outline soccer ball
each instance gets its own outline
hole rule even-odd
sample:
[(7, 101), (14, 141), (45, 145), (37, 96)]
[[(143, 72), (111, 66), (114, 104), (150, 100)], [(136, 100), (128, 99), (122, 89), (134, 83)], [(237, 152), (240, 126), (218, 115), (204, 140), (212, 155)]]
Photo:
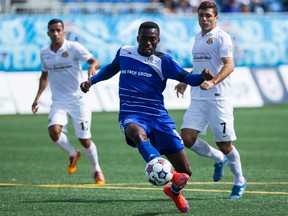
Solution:
[(173, 167), (169, 161), (163, 158), (159, 157), (157, 157), (147, 163), (145, 170), (145, 174), (148, 181), (152, 184), (157, 186), (161, 186), (166, 184), (172, 179), (173, 175)]

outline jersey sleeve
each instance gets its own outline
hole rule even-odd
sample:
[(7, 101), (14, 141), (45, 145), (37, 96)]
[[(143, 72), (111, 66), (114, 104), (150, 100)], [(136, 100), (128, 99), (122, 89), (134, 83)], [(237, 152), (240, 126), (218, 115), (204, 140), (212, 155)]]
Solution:
[(220, 38), (219, 43), (220, 43), (219, 48), (220, 58), (228, 57), (232, 57), (233, 59), (233, 45), (232, 40), (229, 34), (227, 33), (223, 33)]
[(41, 70), (45, 72), (49, 71), (48, 70), (48, 68), (45, 63), (43, 59), (44, 50), (42, 49), (40, 53), (41, 66)]
[(162, 60), (162, 64), (161, 66), (163, 74), (166, 79), (171, 79), (178, 80), (179, 75), (186, 70), (180, 66), (177, 61), (170, 56), (166, 54), (163, 58)]
[(177, 80), (180, 82), (183, 82), (192, 86), (198, 86), (203, 83), (204, 79), (203, 81), (201, 74), (192, 74), (188, 72), (178, 64), (178, 62), (168, 55), (165, 55), (162, 62), (162, 70), (165, 78), (167, 78)]
[(86, 62), (93, 56), (88, 49), (81, 44), (77, 42), (74, 42), (75, 49), (77, 57), (80, 61)]
[(116, 54), (115, 58), (114, 59), (111, 63), (107, 65), (103, 68), (95, 75), (90, 78), (90, 80), (92, 84), (96, 84), (98, 82), (109, 79), (115, 75), (120, 71), (120, 61), (119, 57), (120, 49), (119, 49)]

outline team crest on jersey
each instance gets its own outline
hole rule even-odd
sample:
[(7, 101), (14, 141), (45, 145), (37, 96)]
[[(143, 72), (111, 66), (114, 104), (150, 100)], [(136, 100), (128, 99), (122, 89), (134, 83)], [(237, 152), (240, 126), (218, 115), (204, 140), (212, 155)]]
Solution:
[(148, 57), (147, 61), (153, 63), (153, 59), (154, 61), (153, 56), (149, 56), (151, 57)]
[(214, 38), (210, 38), (205, 42), (210, 45), (211, 44), (214, 42)]
[(126, 119), (123, 123), (123, 125), (125, 125), (131, 122), (133, 122), (133, 120), (131, 119)]
[(67, 51), (65, 51), (62, 53), (62, 57), (66, 58), (67, 57), (69, 56)]

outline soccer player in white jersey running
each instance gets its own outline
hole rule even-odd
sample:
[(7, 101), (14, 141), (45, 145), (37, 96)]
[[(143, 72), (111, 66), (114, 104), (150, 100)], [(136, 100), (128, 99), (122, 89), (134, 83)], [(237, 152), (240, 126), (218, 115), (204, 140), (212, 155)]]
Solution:
[[(76, 149), (71, 145), (65, 132), (69, 119), (71, 119), (73, 124), (75, 133), (81, 144), (85, 148), (85, 152), (90, 161), (93, 168), (93, 174), (96, 184), (105, 184), (105, 179), (99, 164), (98, 158), (98, 154), (96, 146), (92, 140), (90, 131), (92, 115), (91, 111), (86, 101), (86, 96), (79, 88), (80, 83), (94, 75), (100, 64), (85, 47), (78, 43), (66, 40), (65, 37), (64, 25), (61, 19), (51, 19), (48, 24), (48, 35), (51, 40), (51, 44), (41, 50), (42, 73), (40, 78), (38, 91), (32, 106), (32, 112), (37, 114), (39, 98), (46, 87), (48, 83), (48, 77), (52, 96), (52, 105), (49, 113), (48, 130), (51, 139), (62, 149), (69, 154), (68, 174), (73, 174), (77, 168), (76, 164), (81, 155), (80, 150)], [(86, 62), (91, 65), (88, 70), (88, 75), (82, 71), (80, 61)]]
[(204, 72), (200, 74), (191, 74), (183, 69), (170, 55), (160, 52), (156, 50), (157, 46), (160, 41), (160, 30), (158, 25), (153, 22), (145, 22), (140, 25), (137, 38), (138, 46), (124, 46), (119, 49), (113, 61), (102, 69), (88, 80), (81, 84), (82, 91), (87, 92), (92, 85), (104, 80), (108, 79), (120, 72), (119, 85), (120, 110), (119, 115), (119, 122), (126, 139), (127, 144), (137, 149), (143, 158), (147, 163), (153, 159), (165, 155), (175, 168), (172, 179), (172, 185), (166, 185), (163, 189), (164, 193), (172, 199), (178, 209), (182, 212), (189, 212), (189, 205), (185, 198), (181, 195), (181, 191), (188, 181), (192, 173), (184, 148), (183, 142), (176, 130), (176, 126), (173, 120), (165, 108), (164, 103), (163, 92), (166, 86), (167, 79), (172, 79), (185, 82), (189, 85), (198, 86), (205, 80), (213, 78), (210, 73)]
[[(191, 102), (189, 107), (184, 114), (183, 121), (181, 128), (181, 133), (185, 146), (200, 155), (206, 157), (215, 160), (213, 180), (217, 182), (223, 175), (226, 163), (234, 175), (234, 185), (229, 199), (236, 199), (241, 198), (246, 187), (246, 181), (243, 176), (241, 162), (239, 153), (232, 143), (236, 138), (234, 127), (233, 107), (232, 102), (231, 78), (229, 75), (234, 71), (233, 50), (231, 37), (217, 26), (218, 16), (218, 10), (217, 5), (213, 2), (205, 1), (200, 4), (198, 11), (198, 21), (202, 31), (196, 35), (195, 42), (192, 52), (193, 60), (193, 73), (198, 74), (204, 69), (208, 68), (210, 72), (214, 75), (213, 79), (202, 83), (200, 87), (191, 87)], [(197, 137), (199, 133), (205, 134), (209, 124), (210, 126), (216, 143), (220, 151), (212, 147), (205, 141)], [(187, 85), (183, 83), (179, 83), (176, 87), (178, 93), (184, 94)]]

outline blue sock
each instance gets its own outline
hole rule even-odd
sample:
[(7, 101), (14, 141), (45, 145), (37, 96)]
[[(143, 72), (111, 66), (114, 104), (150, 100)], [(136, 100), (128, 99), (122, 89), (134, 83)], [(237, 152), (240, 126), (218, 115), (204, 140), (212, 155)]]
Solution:
[(150, 142), (146, 141), (142, 142), (138, 145), (138, 147), (139, 153), (141, 154), (143, 158), (147, 163), (151, 160), (157, 157), (161, 157), (160, 153), (152, 146)]
[(183, 188), (178, 187), (172, 183), (171, 187), (172, 191), (175, 195), (178, 195), (182, 189)]

